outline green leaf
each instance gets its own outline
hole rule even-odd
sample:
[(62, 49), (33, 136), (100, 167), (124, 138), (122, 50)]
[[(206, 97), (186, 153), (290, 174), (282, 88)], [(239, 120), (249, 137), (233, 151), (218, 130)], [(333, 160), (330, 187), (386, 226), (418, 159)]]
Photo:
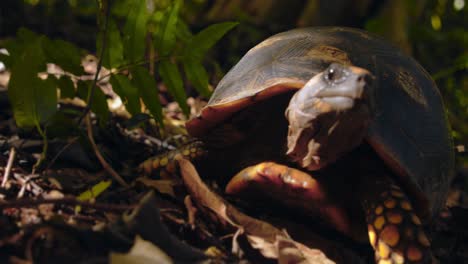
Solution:
[(15, 62), (16, 59), (21, 57), (26, 47), (27, 47), (39, 37), (39, 35), (25, 28), (21, 28), (17, 31), (15, 39), (11, 39), (3, 40), (0, 47), (4, 48), (8, 51), (9, 55), (1, 55), (1, 61), (5, 63), (8, 68), (11, 68)]
[[(98, 85), (94, 90), (90, 107), (92, 111), (99, 117), (99, 123), (102, 127), (106, 124), (109, 119), (109, 111), (106, 96)], [(80, 98), (86, 101), (91, 90), (92, 85), (93, 81), (79, 81), (78, 83), (77, 94)]]
[(16, 52), (14, 51), (19, 49), (19, 45), (13, 39), (9, 39), (1, 42), (0, 48), (4, 48), (8, 51), (8, 55), (3, 53), (0, 53), (0, 61), (4, 63), (6, 67), (6, 68), (10, 68), (14, 65), (15, 59), (19, 57), (20, 52)]
[(67, 76), (61, 76), (60, 79), (57, 80), (57, 84), (60, 90), (60, 97), (63, 98), (74, 98), (75, 96), (75, 88), (73, 83), (71, 79)]
[(46, 39), (46, 41), (44, 44), (44, 50), (47, 57), (47, 62), (56, 64), (60, 66), (64, 70), (68, 72), (72, 73), (76, 75), (82, 75), (84, 72), (83, 68), (81, 65), (81, 53), (79, 49), (74, 45), (72, 43), (61, 40), (52, 40)]
[(176, 34), (176, 38), (179, 39), (184, 43), (189, 41), (193, 36), (188, 25), (184, 21), (179, 19), (177, 22), (177, 26), (176, 27), (177, 29)]
[(123, 32), (123, 42), (124, 46), (125, 56), (130, 62), (137, 62), (143, 59), (145, 52), (145, 48), (147, 27), (147, 23), (149, 16), (146, 4), (146, 0), (140, 0), (138, 1), (134, 1), (132, 6), (127, 16), (126, 21)]
[(51, 79), (44, 80), (38, 79), (38, 72), (45, 71), (46, 62), (42, 47), (43, 45), (44, 37), (38, 37), (27, 45), (19, 58), (17, 58), (11, 70), (11, 76), (9, 84), (8, 95), (13, 108), (14, 115), (17, 125), (22, 128), (28, 129), (43, 123), (47, 121), (57, 110), (57, 95), (55, 81)]
[(176, 35), (177, 31), (178, 15), (181, 3), (181, 0), (175, 0), (173, 4), (169, 9), (161, 23), (161, 29), (157, 32), (156, 45), (157, 50), (162, 56), (166, 56), (170, 54), (174, 47), (176, 43)]
[(211, 25), (195, 35), (193, 37), (187, 44), (184, 53), (186, 57), (192, 57), (201, 60), (209, 49), (230, 30), (238, 24), (238, 22), (225, 22)]
[(128, 111), (133, 115), (140, 113), (140, 102), (139, 97), (138, 90), (131, 82), (126, 76), (120, 75), (111, 75), (110, 82), (114, 91), (120, 96)]
[(39, 36), (38, 34), (26, 28), (20, 28), (17, 32), (17, 36), (18, 40), (25, 44), (30, 43), (38, 38)]
[(159, 73), (163, 81), (168, 88), (169, 92), (178, 103), (185, 115), (188, 116), (189, 114), (189, 108), (186, 101), (187, 97), (184, 88), (182, 79), (179, 71), (177, 65), (173, 64), (168, 60), (162, 60), (159, 65)]
[(103, 192), (111, 185), (112, 181), (108, 180), (106, 181), (102, 181), (92, 187), (91, 189), (84, 192), (80, 194), (77, 198), (77, 200), (82, 201), (88, 201), (97, 197)]
[(195, 59), (190, 58), (186, 58), (183, 62), (184, 70), (186, 75), (188, 79), (194, 86), (199, 93), (206, 98), (210, 98), (212, 91), (209, 86), (208, 81), (208, 75), (205, 69), (200, 61)]
[(132, 82), (135, 87), (137, 87), (140, 96), (143, 101), (150, 112), (160, 124), (163, 124), (162, 108), (161, 104), (159, 100), (159, 95), (156, 82), (153, 76), (151, 76), (147, 69), (140, 66), (134, 68), (131, 72), (132, 72)]
[[(78, 196), (76, 200), (83, 201), (89, 201), (96, 198), (102, 193), (110, 187), (112, 183), (112, 181), (108, 180), (106, 181), (102, 181), (95, 185), (90, 189), (85, 191)], [(77, 212), (81, 211), (81, 206), (76, 206), (75, 208), (75, 212)]]
[[(108, 27), (106, 37), (106, 45), (103, 56), (102, 61), (103, 66), (109, 69), (115, 68), (123, 64), (123, 48), (122, 39), (120, 33), (114, 20), (110, 18), (108, 22)], [(103, 39), (102, 34), (104, 32), (99, 32), (97, 39), (97, 43), (96, 45), (98, 53), (100, 53), (102, 48), (102, 43)]]
[(208, 98), (212, 92), (209, 88), (208, 81), (208, 75), (202, 64), (202, 60), (208, 50), (223, 36), (230, 30), (238, 24), (237, 22), (227, 22), (223, 23), (215, 24), (206, 28), (189, 39), (185, 46), (184, 53), (184, 61), (183, 59), (184, 70), (188, 79), (194, 86), (201, 95)]

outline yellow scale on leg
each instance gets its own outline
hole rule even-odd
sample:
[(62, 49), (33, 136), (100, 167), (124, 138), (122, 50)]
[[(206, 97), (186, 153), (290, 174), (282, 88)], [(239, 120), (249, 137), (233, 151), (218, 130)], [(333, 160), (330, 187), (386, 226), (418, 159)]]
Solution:
[(198, 141), (194, 141), (185, 145), (178, 149), (172, 150), (168, 152), (158, 155), (148, 159), (139, 165), (139, 171), (146, 175), (159, 176), (162, 178), (168, 178), (176, 172), (177, 167), (176, 163), (178, 159), (183, 158), (193, 161), (194, 160), (205, 155), (206, 152), (203, 148), (203, 143)]
[(419, 218), (414, 212), (410, 202), (406, 196), (397, 185), (392, 185), (390, 191), (383, 192), (380, 196), (378, 200), (366, 202), (368, 230), (369, 238), (371, 244), (375, 250), (376, 256), (376, 263), (381, 264), (421, 263), (432, 263), (432, 256), (430, 250), (430, 243), (424, 231)]

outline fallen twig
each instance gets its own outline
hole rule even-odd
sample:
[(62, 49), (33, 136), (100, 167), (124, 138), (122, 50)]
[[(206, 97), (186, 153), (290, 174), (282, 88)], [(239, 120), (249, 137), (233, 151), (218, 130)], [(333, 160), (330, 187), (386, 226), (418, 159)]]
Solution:
[(5, 187), (9, 177), (11, 171), (12, 165), (14, 161), (16, 155), (16, 151), (15, 148), (12, 147), (10, 150), (10, 153), (6, 168), (5, 169), (5, 170), (2, 181), (1, 186), (3, 188)]
[(116, 211), (120, 212), (132, 209), (136, 207), (136, 205), (122, 205), (118, 204), (96, 203), (92, 203), (88, 202), (80, 201), (73, 197), (64, 197), (66, 198), (50, 199), (21, 199), (17, 200), (0, 202), (0, 208), (1, 210), (9, 208), (34, 207), (44, 204), (68, 205), (77, 206), (99, 210), (110, 211)]

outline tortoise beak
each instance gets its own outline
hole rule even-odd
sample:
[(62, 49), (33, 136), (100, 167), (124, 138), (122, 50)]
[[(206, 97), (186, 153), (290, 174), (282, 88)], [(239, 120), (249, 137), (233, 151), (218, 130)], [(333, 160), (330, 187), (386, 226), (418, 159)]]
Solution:
[(311, 170), (319, 169), (334, 161), (361, 143), (366, 134), (370, 118), (369, 105), (366, 99), (368, 92), (366, 87), (372, 79), (370, 72), (358, 67), (336, 64), (332, 64), (323, 72), (314, 77), (292, 97), (285, 114), (289, 123), (287, 143), (288, 148), (286, 153), (292, 161), (297, 163), (302, 167)]

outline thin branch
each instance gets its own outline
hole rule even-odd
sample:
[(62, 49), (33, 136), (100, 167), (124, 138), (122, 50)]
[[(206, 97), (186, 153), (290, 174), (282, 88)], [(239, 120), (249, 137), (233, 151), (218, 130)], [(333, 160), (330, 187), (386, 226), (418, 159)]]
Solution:
[(102, 60), (107, 44), (106, 40), (107, 40), (108, 23), (110, 15), (110, 3), (107, 1), (103, 1), (105, 10), (104, 27), (102, 37), (102, 43), (96, 71), (93, 82), (92, 86), (88, 95), (87, 101), (87, 105), (83, 113), (78, 122), (80, 124), (82, 123), (83, 117), (86, 121), (87, 135), (95, 153), (95, 154), (103, 167), (119, 184), (125, 187), (130, 187), (120, 176), (106, 161), (101, 154), (94, 140), (92, 129), (92, 124), (90, 120), (90, 115), (89, 113), (93, 98), (94, 92), (97, 86), (97, 83), (102, 66)]
[(129, 186), (117, 172), (109, 165), (101, 154), (94, 140), (93, 134), (92, 131), (92, 126), (90, 118), (90, 117), (89, 113), (85, 118), (86, 120), (87, 134), (90, 142), (95, 153), (95, 154), (103, 167), (119, 184), (125, 187), (129, 187)]
[(102, 60), (107, 44), (107, 38), (108, 24), (110, 13), (110, 3), (106, 1), (105, 2), (105, 16), (103, 33), (102, 44), (99, 57), (96, 71), (90, 91), (88, 94), (87, 103), (86, 108), (85, 108), (83, 113), (79, 119), (78, 124), (81, 124), (83, 119), (89, 112), (91, 108), (92, 102), (93, 102), (94, 92), (97, 86), (97, 83), (102, 66)]
[[(125, 64), (123, 64), (119, 66), (109, 73), (102, 76), (98, 79), (98, 83), (99, 82), (111, 76), (132, 68), (150, 63), (150, 61), (146, 59), (142, 59), (142, 60)], [(162, 56), (155, 58), (154, 63), (160, 62), (161, 60), (172, 59), (177, 59), (184, 58), (184, 56), (179, 56), (173, 55), (171, 56)]]

